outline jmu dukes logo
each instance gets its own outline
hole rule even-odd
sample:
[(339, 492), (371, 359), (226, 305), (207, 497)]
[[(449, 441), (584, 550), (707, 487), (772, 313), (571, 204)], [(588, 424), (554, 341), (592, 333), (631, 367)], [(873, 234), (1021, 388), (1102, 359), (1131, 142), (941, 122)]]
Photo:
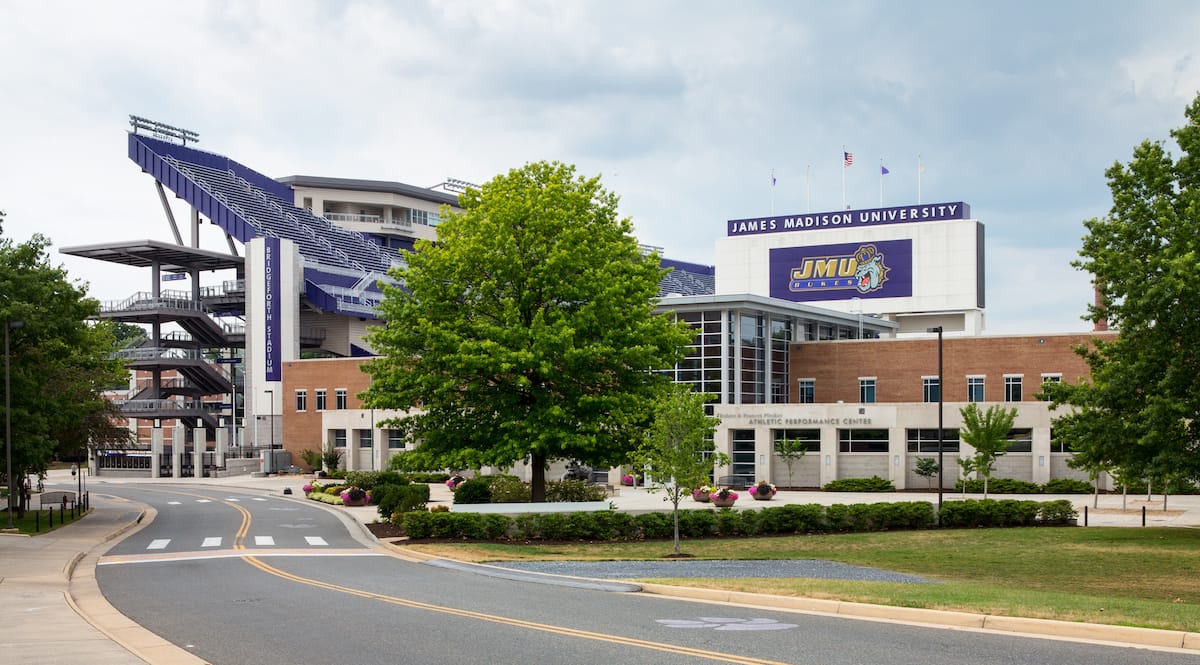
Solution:
[(789, 292), (805, 292), (821, 290), (852, 289), (864, 294), (879, 290), (887, 280), (887, 273), (891, 270), (885, 263), (885, 256), (872, 244), (861, 245), (852, 255), (813, 257), (806, 257), (800, 266), (791, 270), (789, 284)]

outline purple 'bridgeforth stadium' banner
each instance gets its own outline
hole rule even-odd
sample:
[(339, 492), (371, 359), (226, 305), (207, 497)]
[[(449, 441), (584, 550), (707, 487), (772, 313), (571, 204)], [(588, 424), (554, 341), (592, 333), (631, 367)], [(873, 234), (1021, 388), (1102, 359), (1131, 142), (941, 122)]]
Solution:
[(966, 219), (970, 219), (970, 206), (962, 202), (950, 202), (870, 209), (838, 211), (731, 220), (727, 221), (727, 236), (741, 236), (783, 232), (876, 226), (886, 224)]
[(264, 328), (265, 336), (265, 381), (281, 381), (281, 322), (280, 297), (281, 279), (279, 262), (280, 256), (280, 238), (268, 237), (264, 239), (264, 276), (265, 322)]
[(907, 297), (912, 295), (912, 240), (904, 239), (773, 249), (769, 251), (770, 297), (796, 302), (824, 301), (894, 297)]

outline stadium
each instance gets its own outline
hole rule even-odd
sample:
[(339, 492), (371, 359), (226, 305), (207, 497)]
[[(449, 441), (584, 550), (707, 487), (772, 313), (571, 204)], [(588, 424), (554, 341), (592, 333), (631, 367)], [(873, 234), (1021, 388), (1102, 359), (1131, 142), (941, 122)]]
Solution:
[[(875, 208), (726, 220), (710, 266), (663, 258), (671, 271), (660, 284), (657, 310), (687, 322), (697, 331), (686, 357), (670, 371), (672, 379), (713, 395), (712, 412), (721, 418), (714, 444), (733, 459), (713, 480), (739, 485), (764, 479), (787, 487), (815, 487), (839, 478), (880, 476), (901, 489), (925, 484), (915, 473), (918, 458), (944, 452), (949, 486), (957, 477), (956, 459), (970, 450), (958, 440), (959, 408), (971, 402), (1017, 408), (1017, 420), (996, 475), (1035, 482), (1083, 475), (1067, 466), (1071, 454), (1053, 442), (1049, 406), (1036, 396), (1043, 381), (1077, 381), (1088, 369), (1071, 349), (1088, 335), (984, 336), (984, 227), (964, 201)], [(197, 477), (288, 468), (307, 450), (339, 452), (345, 469), (378, 469), (407, 444), (398, 433), (375, 424), (401, 414), (363, 408), (357, 396), (370, 379), (358, 368), (373, 352), (363, 335), (378, 322), (379, 282), (418, 239), (435, 239), (441, 206), (455, 207), (466, 182), (449, 179), (433, 189), (394, 182), (296, 175), (274, 179), (223, 155), (195, 148), (196, 133), (132, 116), (127, 157), (152, 180), (171, 240), (139, 239), (61, 249), (66, 254), (146, 269), (146, 289), (102, 306), (101, 317), (148, 327), (146, 344), (122, 352), (131, 373), (129, 389), (114, 397), (141, 445), (136, 450), (96, 451), (89, 461), (93, 474), (150, 477)], [(783, 439), (801, 439), (808, 452), (793, 469), (783, 464), (775, 449)], [(200, 247), (203, 226), (214, 225), (225, 246), (219, 250)]]

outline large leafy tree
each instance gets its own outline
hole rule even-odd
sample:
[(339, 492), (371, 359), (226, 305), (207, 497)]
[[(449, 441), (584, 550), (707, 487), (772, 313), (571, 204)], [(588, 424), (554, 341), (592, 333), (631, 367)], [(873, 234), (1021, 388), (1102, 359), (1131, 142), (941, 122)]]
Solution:
[(387, 325), (374, 329), (369, 340), (381, 357), (365, 365), (373, 380), (363, 399), (373, 408), (418, 409), (413, 416), (391, 423), (421, 445), (406, 457), (406, 464), (429, 467), (507, 466), (523, 460), (531, 465), (533, 501), (544, 500), (545, 468), (552, 459), (574, 459), (597, 467), (622, 464), (638, 443), (666, 379), (654, 371), (672, 367), (693, 335), (686, 326), (652, 312), (663, 270), (657, 255), (643, 253), (631, 233), (631, 223), (617, 215), (617, 197), (603, 188), (598, 178), (577, 177), (573, 166), (538, 161), (501, 175), (460, 197), (461, 213), (446, 215), (438, 228), (438, 242), (421, 242), (393, 274), (404, 286), (387, 288), (380, 310)]
[(1106, 216), (1085, 221), (1088, 231), (1075, 266), (1093, 274), (1099, 297), (1087, 316), (1094, 321), (1106, 321), (1120, 332), (1116, 338), (1098, 338), (1079, 350), (1090, 366), (1090, 378), (1076, 385), (1048, 384), (1045, 393), (1057, 405), (1068, 404), (1075, 408), (1054, 420), (1055, 432), (1093, 467), (1118, 470), (1127, 475), (1200, 479), (1200, 282), (1197, 277), (1200, 260), (1200, 95), (1186, 108), (1186, 125), (1171, 132), (1183, 154), (1175, 160), (1162, 142), (1145, 141), (1135, 148), (1129, 164), (1116, 163), (1105, 172), (1114, 204)]
[(8, 326), (10, 348), (12, 452), (14, 476), (44, 471), (55, 453), (75, 452), (89, 445), (105, 445), (128, 441), (128, 431), (113, 424), (120, 412), (103, 396), (104, 389), (124, 383), (127, 373), (120, 361), (112, 358), (116, 345), (111, 324), (89, 322), (98, 312), (98, 302), (86, 297), (83, 286), (71, 282), (63, 268), (50, 265), (46, 252), (49, 241), (40, 234), (18, 245), (3, 236), (3, 217), (0, 213), (0, 326)]
[(675, 384), (656, 405), (653, 422), (642, 445), (635, 456), (638, 462), (653, 473), (654, 483), (653, 490), (662, 490), (665, 494), (664, 499), (672, 504), (674, 531), (674, 555), (680, 555), (679, 504), (693, 489), (708, 485), (713, 468), (729, 464), (729, 456), (714, 451), (712, 435), (721, 420), (705, 414), (706, 395), (694, 393), (688, 385)]

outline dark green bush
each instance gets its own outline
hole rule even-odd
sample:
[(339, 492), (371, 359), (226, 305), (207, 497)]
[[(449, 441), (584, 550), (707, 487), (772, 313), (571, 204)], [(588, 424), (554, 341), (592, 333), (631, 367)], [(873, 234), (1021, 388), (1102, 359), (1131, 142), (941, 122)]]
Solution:
[(1074, 508), (1069, 500), (1063, 499), (1059, 500), (1044, 502), (1039, 504), (1038, 516), (1041, 523), (1049, 525), (1064, 525), (1078, 518), (1078, 513)]
[[(1173, 479), (1165, 486), (1166, 494), (1183, 495), (1189, 495), (1200, 494), (1200, 488), (1184, 479)], [(1140, 482), (1130, 483), (1128, 487), (1128, 492), (1132, 494), (1145, 494), (1147, 491), (1145, 480)], [(1156, 479), (1151, 486), (1152, 493), (1157, 494), (1164, 494), (1164, 485), (1161, 479)], [(1123, 488), (1118, 487), (1119, 490)]]
[(434, 473), (420, 472), (410, 472), (401, 474), (412, 483), (443, 483), (449, 479), (450, 475), (443, 472)]
[(393, 471), (349, 471), (346, 475), (346, 484), (359, 487), (369, 492), (380, 486), (385, 484), (398, 485), (408, 484), (410, 482), (400, 474)]
[(716, 534), (716, 510), (680, 510), (679, 515), (680, 536), (688, 538), (707, 538)]
[(454, 504), (476, 504), (491, 503), (492, 499), (491, 490), (489, 485), (484, 479), (473, 479), (462, 482), (454, 492)]
[[(641, 537), (647, 539), (673, 538), (673, 519), (671, 513), (654, 512), (636, 515), (634, 519), (641, 533)], [(685, 512), (695, 512), (694, 511), (680, 511), (681, 515)]]
[(402, 513), (417, 510), (424, 510), (429, 499), (430, 491), (429, 485), (423, 484), (417, 484), (397, 485), (385, 484), (377, 487), (372, 495), (372, 499), (377, 503), (379, 514), (386, 518), (398, 511)]
[[(1031, 482), (1008, 478), (991, 478), (987, 488), (989, 494), (1036, 494), (1041, 492), (1041, 486)], [(967, 493), (983, 493), (984, 489), (983, 479), (972, 479), (965, 482)], [(955, 491), (962, 491), (964, 483), (961, 479), (956, 482)]]
[(717, 535), (724, 536), (731, 536), (746, 535), (743, 529), (743, 523), (742, 516), (748, 512), (758, 512), (756, 511), (734, 511), (730, 509), (719, 509), (714, 511), (715, 517), (715, 527)]
[(1094, 491), (1093, 485), (1085, 481), (1068, 478), (1058, 478), (1048, 481), (1042, 488), (1042, 492), (1049, 494), (1088, 494)]
[(874, 476), (870, 478), (847, 478), (831, 481), (822, 487), (822, 491), (839, 492), (894, 492), (895, 488), (891, 481)]
[(546, 486), (546, 501), (551, 502), (586, 501), (601, 501), (607, 499), (607, 492), (603, 486), (593, 485), (586, 481), (578, 480), (564, 480), (562, 481), (547, 481)]

